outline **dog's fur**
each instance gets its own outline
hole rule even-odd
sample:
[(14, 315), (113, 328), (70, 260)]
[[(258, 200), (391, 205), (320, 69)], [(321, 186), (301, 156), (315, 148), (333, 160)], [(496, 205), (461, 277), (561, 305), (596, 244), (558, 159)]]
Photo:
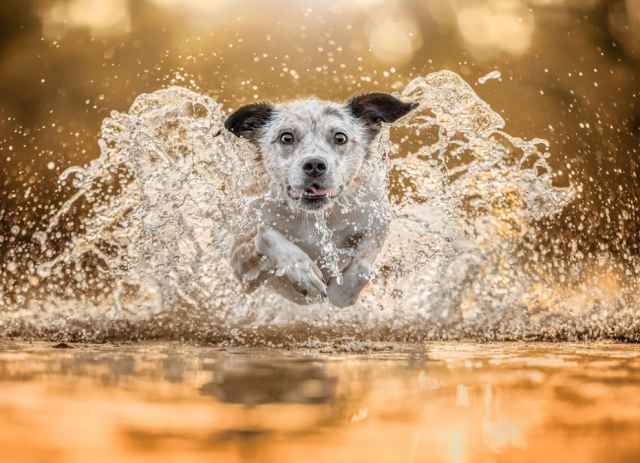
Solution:
[[(231, 133), (248, 140), (256, 146), (270, 182), (270, 193), (252, 204), (244, 231), (234, 242), (231, 263), (235, 274), (245, 284), (247, 291), (252, 291), (265, 281), (288, 299), (301, 304), (327, 298), (335, 306), (344, 307), (354, 304), (362, 290), (372, 278), (375, 262), (386, 237), (391, 214), (387, 196), (385, 175), (375, 175), (380, 163), (369, 150), (383, 123), (392, 123), (412, 110), (417, 105), (403, 102), (387, 94), (374, 93), (355, 97), (345, 104), (309, 99), (276, 105), (255, 104), (242, 107), (228, 117), (224, 125)], [(325, 260), (328, 248), (339, 255), (338, 263)]]

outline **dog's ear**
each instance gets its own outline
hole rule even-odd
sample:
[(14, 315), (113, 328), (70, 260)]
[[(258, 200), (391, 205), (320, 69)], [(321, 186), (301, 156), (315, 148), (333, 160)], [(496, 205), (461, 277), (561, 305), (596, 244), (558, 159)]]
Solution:
[(240, 108), (230, 115), (225, 121), (224, 125), (226, 129), (237, 136), (256, 142), (259, 135), (259, 130), (267, 124), (273, 115), (274, 110), (271, 105), (262, 103), (252, 104)]
[(347, 102), (347, 107), (353, 116), (361, 120), (374, 136), (380, 129), (383, 122), (388, 123), (394, 122), (416, 108), (419, 104), (412, 102), (406, 103), (388, 94), (380, 93), (370, 93), (354, 97)]

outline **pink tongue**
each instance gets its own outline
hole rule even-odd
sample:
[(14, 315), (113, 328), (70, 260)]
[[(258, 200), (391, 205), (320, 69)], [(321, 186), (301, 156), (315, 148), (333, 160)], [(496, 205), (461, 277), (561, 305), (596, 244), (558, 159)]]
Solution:
[(319, 189), (313, 186), (310, 186), (307, 190), (310, 194), (318, 196), (327, 194), (327, 190), (323, 189)]

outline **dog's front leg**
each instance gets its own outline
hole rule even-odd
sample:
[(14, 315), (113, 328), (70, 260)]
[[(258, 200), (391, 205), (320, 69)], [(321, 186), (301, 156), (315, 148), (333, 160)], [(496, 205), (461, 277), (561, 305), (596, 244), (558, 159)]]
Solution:
[(373, 278), (375, 274), (375, 261), (381, 249), (382, 245), (379, 239), (370, 238), (360, 243), (351, 262), (342, 273), (341, 281), (334, 277), (330, 280), (328, 288), (328, 297), (330, 302), (337, 307), (346, 307), (355, 304), (361, 292)]
[(306, 253), (274, 228), (258, 225), (254, 239), (242, 239), (234, 248), (232, 255), (232, 266), (237, 277), (247, 285), (249, 291), (253, 290), (272, 275), (286, 278), (296, 291), (304, 296), (315, 297), (320, 296), (324, 298), (328, 295), (322, 272)]

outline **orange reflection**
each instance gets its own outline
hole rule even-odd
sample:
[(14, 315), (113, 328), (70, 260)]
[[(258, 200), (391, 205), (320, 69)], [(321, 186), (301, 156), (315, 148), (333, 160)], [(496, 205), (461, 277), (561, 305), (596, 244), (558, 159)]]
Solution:
[(42, 344), (3, 344), (0, 354), (0, 440), (6, 461), (23, 463), (45, 461), (94, 462), (180, 461), (262, 462), (305, 461), (324, 462), (428, 462), (441, 463), (570, 461), (613, 462), (633, 461), (640, 436), (640, 401), (635, 391), (640, 369), (640, 350), (630, 345), (472, 344), (428, 344), (425, 348), (396, 346), (385, 354), (349, 355), (255, 350), (229, 351), (180, 345), (82, 346), (69, 350), (55, 350)]

